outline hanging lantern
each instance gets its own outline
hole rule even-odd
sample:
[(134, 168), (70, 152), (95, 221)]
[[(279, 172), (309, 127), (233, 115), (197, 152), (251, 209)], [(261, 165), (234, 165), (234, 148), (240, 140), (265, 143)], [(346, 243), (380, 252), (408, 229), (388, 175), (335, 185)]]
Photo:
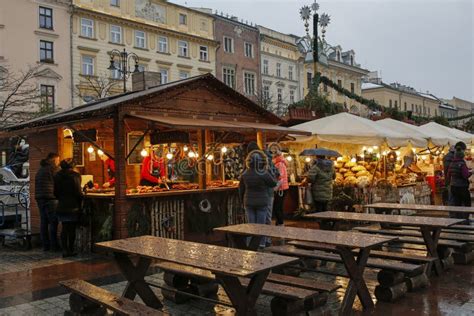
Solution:
[(98, 149), (97, 152), (99, 156), (103, 156), (104, 154), (104, 152), (100, 149)]
[(143, 157), (147, 157), (148, 156), (148, 152), (145, 148), (141, 150), (140, 155)]
[(87, 152), (91, 154), (94, 152), (94, 148), (90, 145), (87, 149)]

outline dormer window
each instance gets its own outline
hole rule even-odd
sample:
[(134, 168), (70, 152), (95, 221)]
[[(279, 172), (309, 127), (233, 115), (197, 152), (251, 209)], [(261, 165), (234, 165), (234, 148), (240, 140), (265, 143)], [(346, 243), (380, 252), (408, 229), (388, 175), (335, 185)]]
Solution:
[(341, 55), (340, 51), (337, 51), (336, 54), (336, 59), (337, 61), (341, 61)]
[(353, 66), (354, 64), (354, 56), (352, 55), (350, 55), (350, 65)]

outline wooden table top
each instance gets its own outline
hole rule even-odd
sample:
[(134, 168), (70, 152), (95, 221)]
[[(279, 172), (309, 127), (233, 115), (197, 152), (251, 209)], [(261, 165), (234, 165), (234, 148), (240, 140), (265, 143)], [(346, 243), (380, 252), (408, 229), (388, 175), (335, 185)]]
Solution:
[(447, 206), (441, 205), (430, 205), (408, 204), (386, 203), (376, 203), (374, 204), (369, 204), (364, 206), (364, 208), (390, 209), (406, 210), (423, 211), (442, 211), (458, 213), (463, 213), (474, 214), (474, 207)]
[(372, 222), (390, 224), (397, 224), (406, 226), (444, 228), (464, 222), (464, 219), (444, 218), (439, 218), (416, 216), (393, 215), (360, 213), (342, 212), (335, 212), (329, 211), (327, 212), (316, 213), (305, 215), (306, 218), (319, 219), (336, 220), (357, 221)]
[(342, 246), (352, 248), (370, 248), (398, 239), (397, 237), (379, 236), (375, 236), (372, 234), (368, 234), (355, 232), (337, 231), (330, 231), (292, 227), (255, 224), (240, 224), (229, 226), (216, 228), (213, 230), (227, 233), (251, 236), (264, 236), (278, 238), (322, 243), (334, 246)]
[(194, 267), (208, 270), (215, 273), (241, 277), (247, 277), (257, 273), (291, 263), (299, 260), (296, 258), (273, 254), (249, 251), (205, 244), (164, 238), (152, 236), (137, 237), (98, 243), (94, 244), (98, 247), (110, 251), (124, 253), (171, 262), (184, 264)]

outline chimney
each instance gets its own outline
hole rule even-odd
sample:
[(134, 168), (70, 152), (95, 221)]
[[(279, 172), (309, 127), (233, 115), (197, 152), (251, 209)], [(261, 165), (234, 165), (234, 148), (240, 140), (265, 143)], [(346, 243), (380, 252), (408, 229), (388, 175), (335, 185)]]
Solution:
[(156, 86), (161, 85), (161, 73), (157, 72), (143, 71), (145, 72), (133, 73), (132, 76), (132, 91), (139, 91), (148, 89)]

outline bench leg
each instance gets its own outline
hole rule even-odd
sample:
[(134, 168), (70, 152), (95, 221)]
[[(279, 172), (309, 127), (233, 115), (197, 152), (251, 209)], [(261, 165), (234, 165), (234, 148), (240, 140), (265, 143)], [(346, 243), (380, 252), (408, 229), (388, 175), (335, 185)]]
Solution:
[(338, 247), (339, 252), (349, 276), (350, 280), (343, 300), (340, 315), (348, 315), (352, 314), (352, 307), (356, 295), (358, 296), (365, 310), (366, 309), (373, 308), (374, 304), (363, 277), (363, 273), (365, 269), (370, 252), (370, 249), (361, 249), (356, 260), (351, 250), (344, 247)]
[(441, 231), (441, 228), (435, 228), (421, 227), (421, 231), (427, 250), (427, 255), (435, 258), (434, 265), (434, 269), (437, 276), (441, 275), (442, 271), (441, 262), (437, 251), (437, 247)]
[(146, 305), (156, 309), (161, 309), (163, 305), (149, 286), (144, 279), (146, 273), (151, 263), (151, 259), (140, 257), (136, 266), (133, 263), (127, 255), (122, 253), (114, 253), (115, 259), (120, 270), (128, 282), (122, 296), (129, 299), (134, 300), (137, 293)]
[(233, 277), (224, 275), (216, 275), (216, 277), (221, 283), (238, 315), (257, 315), (254, 307), (270, 271), (268, 270), (257, 274), (252, 277), (247, 287), (242, 285), (237, 277)]
[[(248, 236), (232, 234), (228, 234), (230, 240), (232, 244), (228, 246), (235, 248), (254, 251), (258, 250), (262, 236)], [(247, 243), (248, 239), (250, 241)]]

